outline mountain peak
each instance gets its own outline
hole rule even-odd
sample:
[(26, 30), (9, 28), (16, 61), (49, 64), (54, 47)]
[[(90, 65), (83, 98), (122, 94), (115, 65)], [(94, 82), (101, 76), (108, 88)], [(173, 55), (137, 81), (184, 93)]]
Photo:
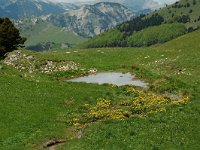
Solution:
[(53, 23), (62, 27), (66, 27), (70, 30), (72, 30), (78, 33), (83, 33), (86, 35), (91, 37), (101, 33), (102, 32), (123, 22), (129, 20), (134, 17), (134, 14), (129, 9), (124, 6), (120, 4), (114, 3), (102, 2), (104, 3), (99, 3), (92, 5), (84, 5), (82, 6), (78, 9), (58, 16), (54, 15), (48, 18), (48, 20)]

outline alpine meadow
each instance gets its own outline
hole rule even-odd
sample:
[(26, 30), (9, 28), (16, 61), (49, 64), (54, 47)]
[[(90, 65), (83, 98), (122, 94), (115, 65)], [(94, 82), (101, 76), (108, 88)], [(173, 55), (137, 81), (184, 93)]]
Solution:
[[(200, 58), (200, 0), (182, 0), (164, 4), (155, 0), (143, 1), (139, 0), (114, 2), (107, 0), (103, 1), (79, 2), (74, 3), (32, 0), (22, 1), (0, 0), (0, 58), (0, 150), (125, 150), (200, 150)], [(22, 5), (29, 9), (20, 10)], [(15, 15), (11, 11), (18, 10)], [(119, 73), (119, 77), (114, 76)]]

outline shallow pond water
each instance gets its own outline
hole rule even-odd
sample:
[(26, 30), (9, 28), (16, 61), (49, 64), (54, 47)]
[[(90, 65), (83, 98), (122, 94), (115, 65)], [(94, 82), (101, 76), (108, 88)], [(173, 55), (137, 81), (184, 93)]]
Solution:
[(106, 72), (102, 73), (99, 73), (86, 76), (73, 79), (68, 80), (66, 81), (73, 82), (80, 82), (91, 83), (106, 84), (114, 84), (118, 86), (129, 85), (133, 85), (145, 88), (149, 87), (148, 86), (148, 84), (140, 80), (135, 78), (135, 76), (129, 73), (125, 73), (111, 72)]

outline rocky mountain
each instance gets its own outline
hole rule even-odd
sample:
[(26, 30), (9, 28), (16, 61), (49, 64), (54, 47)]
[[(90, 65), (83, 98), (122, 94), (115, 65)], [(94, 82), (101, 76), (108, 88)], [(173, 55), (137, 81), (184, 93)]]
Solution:
[[(32, 17), (35, 21), (34, 16), (40, 16), (44, 20), (49, 22), (57, 26), (62, 28), (66, 28), (81, 35), (87, 36), (91, 37), (105, 31), (105, 30), (123, 22), (131, 19), (134, 15), (129, 9), (122, 5), (117, 3), (111, 3), (105, 2), (99, 3), (92, 5), (87, 5), (77, 6), (73, 4), (61, 2), (52, 2), (48, 0), (0, 0), (0, 18), (5, 16), (9, 17), (13, 19), (20, 19), (28, 17)], [(23, 24), (27, 22), (22, 21)], [(33, 20), (33, 26), (35, 23)]]
[(153, 0), (96, 0), (96, 2), (107, 2), (105, 1), (111, 2), (115, 2), (123, 5), (127, 7), (133, 11), (134, 12), (143, 11), (141, 10), (148, 9), (153, 9), (151, 8), (155, 6), (153, 5), (158, 5), (158, 3)]
[(100, 3), (97, 3), (93, 5), (84, 5), (79, 8), (79, 9), (66, 13), (59, 15), (50, 15), (47, 19), (47, 21), (52, 23), (57, 26), (62, 27), (68, 28), (68, 29), (76, 32), (76, 33), (85, 35), (91, 37), (101, 33), (102, 32), (109, 28), (111, 28), (125, 21), (129, 20), (134, 17), (134, 14), (126, 7), (120, 4), (116, 3), (113, 3), (104, 2)]
[(140, 12), (144, 10), (154, 10), (164, 6), (167, 4), (171, 4), (175, 2), (176, 1), (178, 0), (161, 0), (163, 1), (159, 0), (97, 0), (94, 2), (112, 2), (119, 3), (127, 7), (132, 10), (132, 11), (136, 13), (136, 12)]
[(63, 2), (56, 2), (58, 3), (53, 3), (56, 5), (60, 7), (66, 11), (64, 12), (72, 11), (70, 10), (75, 10), (79, 8), (79, 6), (75, 5), (77, 4)]
[(45, 0), (47, 1), (35, 0), (0, 0), (0, 17), (8, 17), (14, 19), (19, 19), (32, 16), (38, 16), (52, 14), (58, 14), (63, 13), (67, 11), (76, 9), (78, 8), (76, 5), (67, 3), (55, 3)]

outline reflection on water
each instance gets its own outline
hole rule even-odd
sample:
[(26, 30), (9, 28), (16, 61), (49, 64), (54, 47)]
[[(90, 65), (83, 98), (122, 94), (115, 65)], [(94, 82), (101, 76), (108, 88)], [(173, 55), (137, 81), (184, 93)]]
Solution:
[(91, 83), (106, 84), (104, 83), (110, 84), (114, 84), (118, 86), (126, 85), (131, 84), (137, 86), (146, 88), (148, 84), (140, 80), (136, 79), (135, 80), (135, 76), (130, 74), (131, 73), (124, 73), (126, 74), (114, 72), (106, 72), (104, 73), (99, 73), (83, 77), (76, 78), (74, 79), (68, 80), (66, 81), (75, 82), (82, 82)]

